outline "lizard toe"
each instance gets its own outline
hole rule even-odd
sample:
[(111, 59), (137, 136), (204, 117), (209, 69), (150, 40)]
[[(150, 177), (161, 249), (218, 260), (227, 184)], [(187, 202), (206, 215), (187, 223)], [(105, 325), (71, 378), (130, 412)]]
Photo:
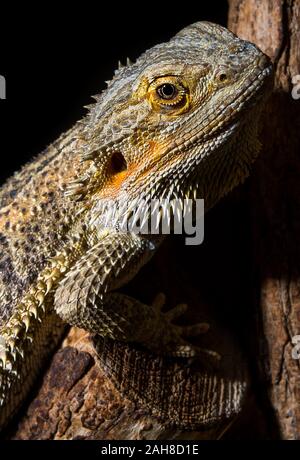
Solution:
[(200, 322), (202, 323), (193, 324), (195, 325), (183, 326), (181, 328), (181, 336), (184, 337), (194, 337), (203, 334), (207, 333), (208, 329), (209, 331), (210, 326), (209, 324), (205, 322)]
[(175, 320), (184, 314), (188, 308), (187, 304), (179, 304), (164, 314), (165, 319), (170, 322), (174, 321)]
[(155, 310), (160, 311), (163, 307), (165, 304), (166, 300), (166, 296), (164, 293), (160, 292), (155, 297), (152, 303), (152, 306)]

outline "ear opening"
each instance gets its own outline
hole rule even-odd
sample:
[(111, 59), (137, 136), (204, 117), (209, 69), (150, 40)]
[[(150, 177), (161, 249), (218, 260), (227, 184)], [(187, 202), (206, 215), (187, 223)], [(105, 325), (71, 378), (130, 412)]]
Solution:
[(126, 170), (127, 168), (127, 163), (124, 156), (121, 152), (114, 152), (111, 157), (111, 167), (114, 174), (116, 174)]

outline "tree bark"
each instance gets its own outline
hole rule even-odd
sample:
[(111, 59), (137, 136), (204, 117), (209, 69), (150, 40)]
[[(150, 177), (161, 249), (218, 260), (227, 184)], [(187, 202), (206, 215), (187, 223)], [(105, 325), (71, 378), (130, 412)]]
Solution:
[(300, 439), (300, 383), (299, 360), (292, 356), (293, 345), (292, 338), (300, 334), (300, 153), (300, 90), (295, 87), (292, 95), (293, 85), (297, 80), (296, 76), (300, 74), (300, 0), (229, 0), (229, 28), (240, 37), (253, 42), (272, 58), (276, 70), (275, 89), (263, 117), (263, 150), (251, 182), (251, 193), (254, 253), (256, 257), (258, 329), (259, 345), (258, 350), (258, 364), (262, 371), (261, 382), (267, 389), (269, 399), (280, 435), (284, 439)]
[(13, 429), (8, 438), (17, 440), (121, 440), (194, 439), (200, 440), (213, 438), (221, 434), (224, 428), (216, 427), (203, 432), (191, 431), (184, 432), (153, 416), (144, 408), (136, 404), (118, 391), (99, 364), (97, 355), (91, 339), (86, 332), (72, 327), (64, 342), (53, 358), (50, 365), (41, 382), (34, 397), (25, 411), (24, 416), (20, 418), (17, 429)]

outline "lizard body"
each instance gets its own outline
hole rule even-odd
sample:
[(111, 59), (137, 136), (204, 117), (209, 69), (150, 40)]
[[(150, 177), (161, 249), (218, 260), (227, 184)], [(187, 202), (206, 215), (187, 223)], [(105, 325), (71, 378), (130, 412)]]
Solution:
[[(168, 42), (156, 46), (144, 53), (136, 62), (118, 70), (105, 91), (97, 97), (87, 116), (61, 137), (5, 184), (0, 193), (0, 426), (6, 424), (22, 402), (44, 361), (61, 337), (64, 329), (63, 321), (116, 341), (138, 343), (156, 354), (184, 357), (194, 356), (197, 351), (184, 339), (185, 335), (202, 332), (203, 324), (186, 327), (175, 325), (172, 321), (185, 310), (181, 305), (167, 313), (161, 313), (162, 298), (150, 306), (118, 292), (119, 288), (129, 281), (151, 257), (161, 242), (161, 237), (120, 231), (121, 213), (108, 223), (103, 216), (103, 203), (113, 199), (117, 209), (134, 207), (140, 200), (167, 199), (205, 198), (206, 210), (213, 206), (221, 197), (246, 178), (259, 149), (257, 137), (259, 111), (270, 88), (272, 68), (268, 58), (252, 44), (241, 40), (221, 26), (203, 22), (188, 26)], [(202, 402), (198, 425), (205, 424), (231, 414), (231, 405), (215, 414), (215, 407), (206, 410), (209, 400)]]

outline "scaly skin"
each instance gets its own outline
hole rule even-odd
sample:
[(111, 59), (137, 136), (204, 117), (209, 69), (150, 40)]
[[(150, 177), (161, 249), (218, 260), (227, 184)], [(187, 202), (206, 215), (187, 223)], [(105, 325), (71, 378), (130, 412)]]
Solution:
[[(263, 101), (270, 88), (272, 70), (268, 58), (253, 45), (238, 38), (222, 27), (203, 22), (185, 28), (171, 40), (147, 51), (134, 63), (118, 70), (105, 92), (98, 96), (88, 115), (6, 183), (0, 192), (0, 336), (0, 426), (5, 425), (24, 399), (42, 364), (62, 335), (63, 321), (115, 340), (139, 343), (156, 354), (165, 353), (172, 356), (193, 356), (197, 351), (184, 338), (187, 334), (203, 332), (203, 324), (182, 328), (173, 324), (172, 320), (185, 309), (181, 306), (168, 313), (162, 313), (160, 299), (151, 306), (117, 292), (118, 288), (134, 277), (143, 264), (148, 261), (159, 245), (162, 238), (119, 231), (120, 215), (110, 222), (105, 221), (100, 204), (112, 199), (120, 208), (156, 198), (167, 199), (204, 198), (207, 210), (225, 194), (246, 178), (259, 149), (257, 138), (258, 117)], [(208, 408), (212, 401), (204, 400), (199, 424), (217, 419)], [(229, 406), (219, 416), (231, 415)]]

